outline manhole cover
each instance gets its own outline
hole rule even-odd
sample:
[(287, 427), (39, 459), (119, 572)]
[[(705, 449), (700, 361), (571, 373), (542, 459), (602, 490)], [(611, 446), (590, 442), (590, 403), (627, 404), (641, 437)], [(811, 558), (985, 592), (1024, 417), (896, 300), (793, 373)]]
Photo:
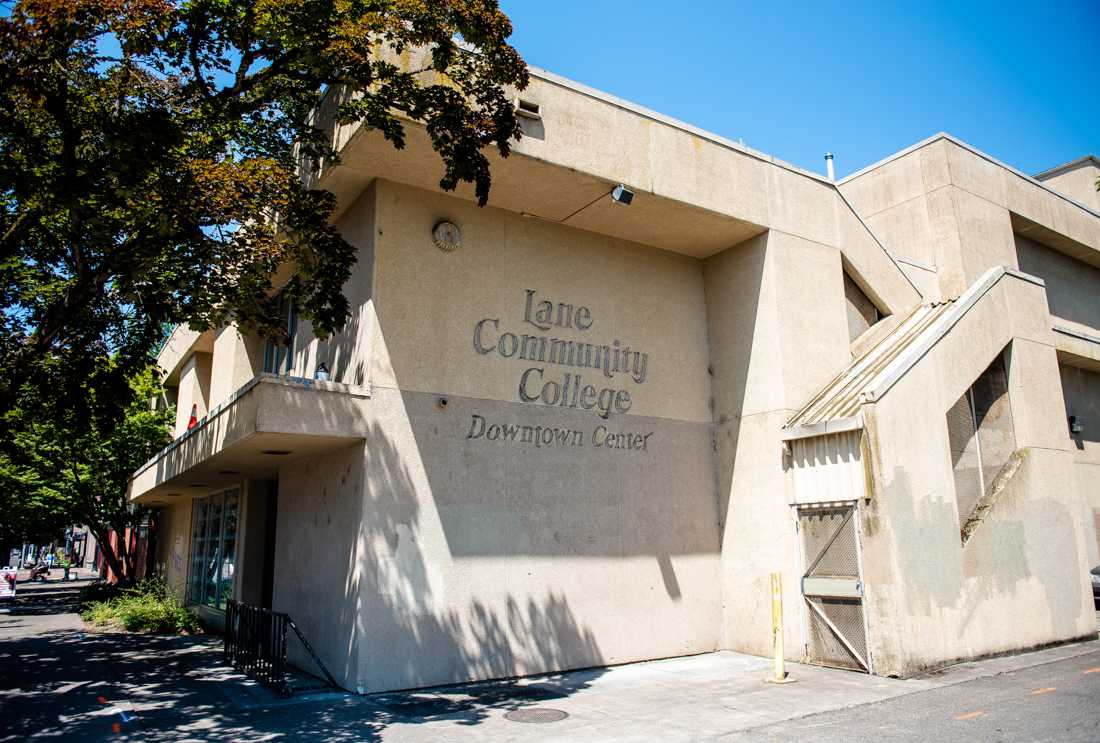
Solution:
[(541, 707), (534, 707), (509, 711), (503, 716), (508, 720), (516, 722), (531, 723), (548, 723), (560, 721), (568, 717), (568, 713), (557, 709)]

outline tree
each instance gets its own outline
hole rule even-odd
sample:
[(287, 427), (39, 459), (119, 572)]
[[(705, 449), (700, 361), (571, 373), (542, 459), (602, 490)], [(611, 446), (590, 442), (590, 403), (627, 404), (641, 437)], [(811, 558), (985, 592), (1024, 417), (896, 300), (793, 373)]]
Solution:
[[(409, 119), (424, 127), (442, 162), (441, 188), (472, 182), (480, 205), (488, 199), (491, 182), (486, 147), (507, 156), (519, 129), (505, 86), (525, 87), (528, 75), (522, 59), (506, 41), (512, 26), (493, 0), (18, 0), (0, 23), (0, 412), (0, 450), (17, 459), (34, 438), (19, 438), (26, 412), (61, 391), (83, 413), (64, 432), (77, 437), (95, 415), (100, 436), (109, 436), (109, 421), (122, 421), (129, 381), (146, 366), (167, 322), (211, 329), (230, 321), (276, 340), (283, 334), (270, 277), (287, 264), (293, 277), (283, 290), (321, 337), (341, 327), (350, 313), (342, 290), (357, 254), (330, 224), (334, 196), (308, 186), (308, 175), (337, 157), (309, 117), (327, 91), (333, 91), (340, 123), (361, 122), (402, 148)], [(112, 391), (123, 396), (107, 405)]]
[[(0, 478), (3, 482), (10, 514), (29, 529), (44, 524), (56, 529), (74, 523), (87, 525), (95, 536), (108, 565), (124, 584), (135, 577), (136, 556), (122, 535), (145, 517), (142, 508), (130, 505), (126, 494), (129, 476), (169, 441), (169, 427), (175, 412), (151, 406), (149, 401), (158, 397), (161, 390), (158, 371), (150, 366), (130, 379), (126, 389), (108, 391), (95, 380), (85, 388), (86, 404), (73, 407), (66, 395), (40, 390), (34, 395), (25, 395), (7, 417), (14, 429), (15, 447), (9, 452), (0, 452)], [(84, 414), (118, 406), (124, 400), (119, 421), (109, 412), (84, 420)], [(110, 532), (121, 535), (116, 548), (110, 544)], [(116, 378), (113, 369), (102, 369), (107, 378)]]
[[(277, 267), (288, 262), (295, 270), (287, 291), (322, 335), (342, 326), (349, 312), (341, 292), (356, 253), (329, 224), (333, 195), (304, 187), (300, 173), (335, 155), (308, 116), (328, 88), (355, 90), (339, 107), (338, 119), (378, 130), (397, 147), (404, 146), (405, 118), (422, 122), (443, 162), (442, 188), (472, 182), (483, 205), (492, 183), (484, 147), (495, 146), (505, 157), (520, 129), (503, 86), (526, 86), (526, 66), (506, 41), (512, 26), (493, 0), (192, 0), (20, 0), (0, 23), (0, 203), (0, 304), (4, 311), (0, 401), (10, 404), (24, 381), (52, 356), (117, 354), (120, 371), (132, 373), (144, 364), (164, 322), (214, 327), (230, 319), (272, 337), (280, 332), (269, 280)], [(429, 49), (425, 65), (409, 70), (399, 60), (414, 49)], [(85, 375), (87, 368), (77, 363), (66, 372)]]

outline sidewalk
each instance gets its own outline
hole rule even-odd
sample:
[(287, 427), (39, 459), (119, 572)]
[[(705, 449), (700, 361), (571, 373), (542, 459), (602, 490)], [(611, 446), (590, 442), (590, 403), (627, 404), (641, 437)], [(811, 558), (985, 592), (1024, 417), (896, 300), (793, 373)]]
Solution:
[[(223, 666), (218, 637), (173, 637), (85, 632), (72, 609), (76, 589), (48, 585), (21, 593), (19, 605), (0, 611), (0, 741), (61, 736), (93, 740), (132, 740), (521, 741), (693, 741), (710, 739), (816, 713), (884, 700), (1077, 656), (1095, 654), (1100, 665), (1100, 643), (1092, 642), (957, 666), (931, 678), (900, 681), (793, 663), (789, 668), (797, 683), (779, 686), (763, 683), (771, 668), (767, 659), (726, 652), (518, 680), (367, 697), (328, 692), (286, 700)], [(522, 721), (524, 717), (553, 721)]]

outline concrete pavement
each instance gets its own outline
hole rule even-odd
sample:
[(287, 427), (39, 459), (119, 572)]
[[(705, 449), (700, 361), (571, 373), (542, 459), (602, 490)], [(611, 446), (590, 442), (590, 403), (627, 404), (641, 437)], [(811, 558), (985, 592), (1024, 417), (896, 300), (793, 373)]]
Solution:
[[(1100, 643), (1091, 642), (958, 666), (928, 678), (901, 681), (797, 664), (789, 667), (796, 683), (780, 686), (762, 683), (771, 670), (768, 660), (727, 652), (526, 679), (366, 697), (330, 692), (286, 700), (221, 665), (220, 642), (214, 637), (174, 637), (86, 632), (75, 613), (76, 588), (65, 583), (21, 589), (17, 605), (0, 611), (0, 741), (76, 735), (85, 740), (142, 740), (517, 741), (675, 741), (851, 737), (847, 725), (893, 739), (935, 728), (940, 739), (984, 738), (999, 725), (1021, 721), (1007, 714), (1023, 704), (1045, 705), (1049, 715), (1068, 716), (1083, 731), (1100, 719), (1099, 674), (1083, 671), (1100, 667)], [(966, 726), (954, 718), (980, 703), (984, 719)], [(1057, 688), (1031, 698), (1031, 688), (1040, 684)], [(875, 727), (890, 719), (902, 720), (892, 727)], [(524, 717), (554, 721), (525, 723)]]

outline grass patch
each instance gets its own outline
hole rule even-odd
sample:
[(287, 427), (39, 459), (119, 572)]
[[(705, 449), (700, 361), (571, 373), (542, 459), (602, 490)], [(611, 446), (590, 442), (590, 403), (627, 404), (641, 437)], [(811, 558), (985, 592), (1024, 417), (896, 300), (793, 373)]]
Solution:
[(87, 622), (98, 627), (115, 627), (135, 632), (178, 633), (194, 634), (200, 631), (200, 625), (196, 616), (182, 605), (170, 591), (162, 579), (152, 578), (143, 581), (133, 588), (121, 590), (107, 584), (93, 584), (89, 586), (81, 603), (81, 616)]

